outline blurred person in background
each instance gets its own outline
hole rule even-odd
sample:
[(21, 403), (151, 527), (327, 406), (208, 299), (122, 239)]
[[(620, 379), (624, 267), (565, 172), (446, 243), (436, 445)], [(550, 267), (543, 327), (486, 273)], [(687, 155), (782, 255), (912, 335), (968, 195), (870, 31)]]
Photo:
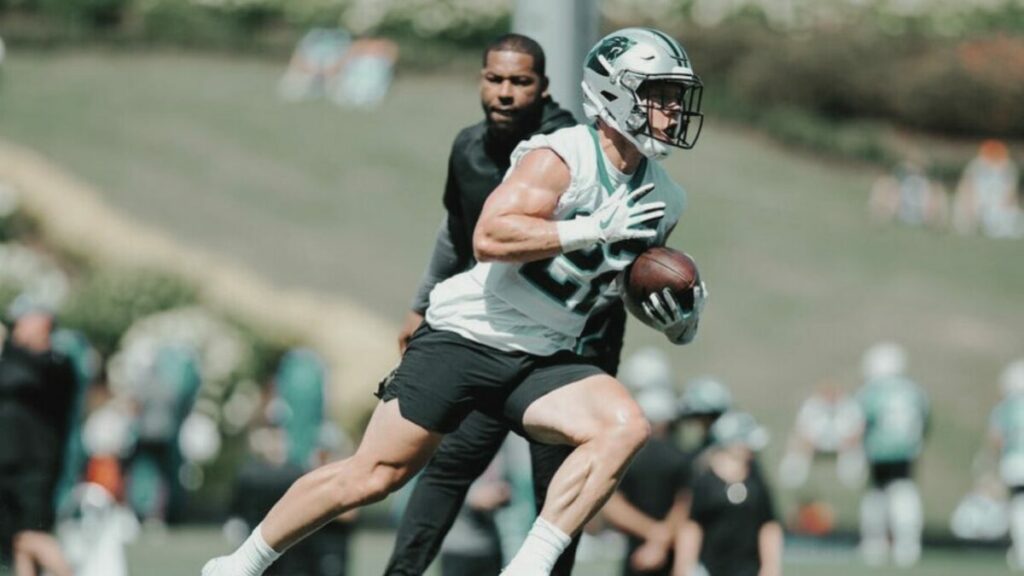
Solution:
[(345, 54), (341, 69), (330, 89), (329, 96), (336, 104), (352, 107), (367, 108), (375, 107), (384, 99), (391, 85), (394, 67), (398, 59), (399, 47), (395, 42), (384, 38), (362, 38), (354, 42)]
[(285, 73), (278, 82), (278, 94), (282, 99), (292, 102), (322, 97), (334, 86), (345, 64), (345, 56), (352, 44), (351, 36), (344, 30), (339, 28), (313, 28), (306, 33), (297, 44)]
[(673, 552), (679, 530), (687, 515), (689, 503), (689, 486), (692, 457), (677, 446), (673, 436), (674, 426), (678, 419), (678, 400), (673, 381), (672, 370), (665, 352), (652, 348), (645, 348), (636, 352), (624, 362), (621, 377), (629, 387), (652, 427), (651, 437), (634, 458), (616, 492), (602, 510), (601, 515), (611, 525), (628, 535), (628, 546), (621, 573), (625, 576), (667, 576), (672, 573), (674, 559)]
[[(485, 48), (480, 76), (480, 100), (485, 119), (460, 131), (452, 146), (443, 200), (447, 215), (438, 232), (434, 250), (398, 339), (401, 352), (422, 323), (434, 285), (470, 268), (475, 263), (472, 244), (473, 233), (485, 200), (500, 183), (509, 167), (511, 151), (521, 142), (536, 134), (546, 134), (577, 124), (571, 114), (552, 100), (548, 93), (544, 51), (534, 40), (516, 33), (497, 38)], [(400, 525), (394, 549), (386, 572), (389, 576), (419, 576), (429, 567), (472, 482), (491, 462), (510, 431), (507, 423), (475, 411), (455, 431), (443, 440), (437, 452), (417, 480)], [(625, 310), (617, 303), (604, 315), (593, 318), (584, 335), (582, 353), (600, 363), (609, 374), (616, 374), (625, 326)], [(551, 477), (571, 450), (566, 447), (530, 443), (536, 510), (541, 509)], [(552, 574), (571, 574), (577, 538), (561, 557)]]
[(688, 517), (678, 537), (675, 574), (685, 576), (776, 576), (782, 574), (783, 531), (777, 519), (770, 488), (756, 469), (753, 457), (768, 443), (768, 434), (751, 415), (741, 412), (728, 412), (716, 420), (710, 430), (711, 445), (696, 465), (692, 485), (692, 503)]
[(688, 381), (677, 406), (687, 436), (685, 448), (695, 454), (711, 445), (710, 429), (717, 419), (733, 407), (733, 400), (731, 392), (722, 382), (710, 376), (701, 376)]
[[(237, 473), (230, 510), (231, 518), (225, 525), (225, 532), (235, 544), (241, 542), (296, 480), (310, 470), (350, 454), (350, 445), (341, 431), (324, 418), (326, 369), (322, 360), (313, 350), (293, 349), (283, 356), (274, 377), (271, 396), (265, 407), (263, 422), (251, 431), (248, 438), (249, 458)], [(357, 511), (353, 510), (327, 524), (324, 528), (290, 549), (265, 573), (269, 576), (343, 576), (348, 573), (349, 539)]]
[(184, 463), (179, 437), (182, 427), (190, 413), (197, 393), (202, 383), (198, 353), (191, 346), (167, 342), (159, 346), (146, 378), (132, 393), (137, 409), (135, 446), (126, 468), (127, 484), (125, 489), (128, 502), (140, 519), (152, 527), (162, 527), (165, 522), (178, 520), (184, 509), (186, 495), (180, 472)]
[(1011, 567), (1024, 572), (1024, 358), (1011, 363), (1004, 371), (1001, 377), (1002, 400), (993, 410), (990, 418), (989, 431), (991, 445), (998, 456), (998, 464), (999, 476), (1010, 495), (1009, 517), (1012, 546), (1008, 558)]
[(946, 191), (942, 185), (929, 179), (921, 162), (914, 160), (906, 160), (899, 165), (891, 175), (885, 175), (878, 178), (872, 187), (869, 199), (869, 210), (874, 220), (881, 222), (889, 222), (897, 220), (905, 225), (918, 226), (925, 225), (938, 228), (946, 223), (948, 211), (948, 203)]
[(929, 401), (923, 390), (905, 375), (907, 360), (903, 348), (895, 343), (881, 342), (866, 350), (862, 365), (865, 382), (857, 396), (864, 418), (862, 440), (869, 467), (871, 485), (861, 501), (861, 552), (868, 565), (883, 564), (890, 557), (895, 564), (906, 567), (916, 564), (920, 556), (923, 525), (923, 512), (920, 494), (913, 478), (913, 468), (922, 451), (929, 421)]
[(955, 197), (954, 226), (960, 234), (971, 234), (979, 227), (984, 234), (993, 238), (1014, 238), (1024, 236), (1024, 225), (1021, 221), (1018, 192), (1019, 174), (1018, 167), (1010, 156), (1006, 145), (1002, 141), (991, 139), (983, 142), (976, 157), (967, 165), (957, 187)]
[(806, 484), (814, 459), (820, 457), (835, 459), (837, 478), (849, 487), (857, 486), (861, 482), (864, 469), (863, 455), (860, 443), (860, 432), (863, 426), (861, 411), (855, 399), (844, 391), (835, 383), (827, 383), (819, 388), (802, 403), (797, 415), (794, 429), (787, 444), (787, 451), (781, 462), (779, 476), (784, 487), (794, 489)]
[(1, 560), (13, 557), (16, 576), (35, 576), (38, 566), (58, 576), (70, 576), (71, 569), (57, 542), (49, 533), (54, 528), (56, 488), (62, 466), (76, 390), (76, 377), (70, 361), (52, 348), (51, 338), (54, 328), (54, 314), (23, 295), (14, 301), (7, 314), (12, 326), (0, 352), (0, 552)]

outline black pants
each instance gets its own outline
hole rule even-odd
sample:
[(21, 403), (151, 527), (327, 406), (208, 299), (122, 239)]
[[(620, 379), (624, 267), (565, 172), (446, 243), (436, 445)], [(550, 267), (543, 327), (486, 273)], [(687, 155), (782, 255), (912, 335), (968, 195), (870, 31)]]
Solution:
[[(491, 462), (509, 432), (508, 426), (479, 412), (473, 412), (466, 418), (455, 432), (445, 437), (433, 458), (421, 474), (409, 500), (398, 530), (394, 549), (385, 572), (386, 576), (421, 576), (435, 557), (444, 538), (457, 516), (469, 487)], [(532, 472), (537, 510), (541, 509), (552, 477), (573, 448), (565, 446), (553, 446), (531, 443)], [(579, 539), (578, 535), (558, 560), (552, 574), (562, 576), (571, 574)]]
[(501, 556), (470, 556), (442, 553), (441, 558), (441, 576), (485, 576), (498, 573), (502, 570)]

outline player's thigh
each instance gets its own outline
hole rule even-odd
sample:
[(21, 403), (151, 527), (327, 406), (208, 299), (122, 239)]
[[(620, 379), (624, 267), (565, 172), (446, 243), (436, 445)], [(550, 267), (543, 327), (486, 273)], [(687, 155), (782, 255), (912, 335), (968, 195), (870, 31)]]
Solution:
[(354, 457), (357, 463), (363, 465), (372, 470), (378, 467), (385, 467), (391, 469), (394, 475), (390, 481), (401, 483), (407, 480), (425, 465), (443, 438), (442, 434), (427, 429), (403, 417), (397, 400), (381, 402), (377, 405)]
[(406, 419), (432, 431), (446, 434), (454, 432), (471, 411), (494, 398), (503, 397), (509, 387), (519, 380), (524, 369), (526, 355), (502, 352), (469, 340), (452, 332), (432, 329), (426, 325), (414, 334), (397, 368), (382, 385), (377, 395), (384, 401), (397, 400), (401, 414)]
[(537, 369), (518, 387), (510, 398), (509, 407), (519, 420), (523, 431), (532, 439), (543, 443), (579, 445), (610, 430), (624, 425), (641, 427), (647, 425), (641, 411), (625, 387), (614, 378), (591, 366), (581, 365), (563, 367), (555, 366)]

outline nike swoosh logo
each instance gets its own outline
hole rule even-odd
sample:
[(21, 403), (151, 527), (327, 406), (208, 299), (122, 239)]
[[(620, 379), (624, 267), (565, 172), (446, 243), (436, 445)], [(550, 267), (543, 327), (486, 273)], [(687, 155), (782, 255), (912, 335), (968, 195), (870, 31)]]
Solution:
[(647, 56), (642, 56), (641, 59), (649, 61), (655, 59), (655, 56), (653, 55), (649, 55)]

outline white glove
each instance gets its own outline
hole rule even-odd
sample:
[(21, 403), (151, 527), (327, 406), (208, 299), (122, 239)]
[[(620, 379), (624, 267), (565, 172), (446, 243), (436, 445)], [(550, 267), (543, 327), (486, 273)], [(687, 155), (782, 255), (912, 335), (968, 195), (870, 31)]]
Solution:
[(679, 344), (686, 344), (693, 340), (696, 334), (700, 315), (703, 309), (708, 293), (703, 281), (693, 288), (694, 304), (692, 311), (684, 311), (670, 288), (665, 288), (659, 293), (652, 293), (647, 301), (642, 303), (642, 307), (655, 328), (663, 332), (672, 343)]
[(649, 239), (656, 236), (657, 231), (643, 225), (649, 222), (662, 218), (665, 212), (665, 202), (657, 201), (644, 203), (638, 202), (654, 188), (654, 184), (650, 183), (631, 191), (623, 184), (590, 215), (577, 217), (571, 220), (556, 222), (558, 233), (563, 252), (570, 252), (592, 246), (599, 243), (610, 244), (624, 240)]

